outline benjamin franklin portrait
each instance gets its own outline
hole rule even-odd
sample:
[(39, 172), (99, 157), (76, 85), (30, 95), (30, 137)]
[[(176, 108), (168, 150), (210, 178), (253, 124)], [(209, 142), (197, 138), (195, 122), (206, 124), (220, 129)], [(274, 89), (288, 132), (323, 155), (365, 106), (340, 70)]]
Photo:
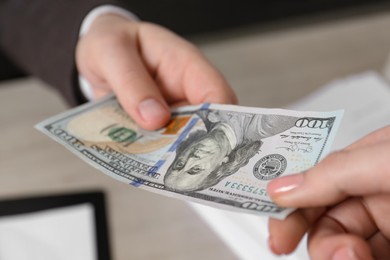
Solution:
[(248, 163), (251, 158), (260, 150), (262, 143), (262, 139), (281, 133), (294, 126), (297, 119), (296, 117), (276, 115), (266, 115), (216, 110), (202, 110), (197, 113), (204, 123), (206, 130), (199, 130), (192, 133), (177, 147), (175, 158), (169, 168), (164, 178), (164, 183), (167, 189), (182, 193), (204, 190), (217, 184), (224, 178), (233, 174)]

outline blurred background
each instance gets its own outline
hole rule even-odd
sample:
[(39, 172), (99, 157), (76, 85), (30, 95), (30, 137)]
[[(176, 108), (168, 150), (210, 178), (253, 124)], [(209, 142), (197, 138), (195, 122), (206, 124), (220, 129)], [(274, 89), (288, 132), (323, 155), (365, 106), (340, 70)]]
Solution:
[[(390, 49), (390, 1), (339, 0), (247, 1), (239, 5), (224, 1), (152, 1), (148, 0), (138, 4), (151, 6), (150, 11), (156, 13), (156, 21), (183, 35), (195, 43), (226, 77), (236, 91), (241, 105), (261, 107), (284, 107), (304, 97), (332, 80), (368, 70), (382, 72), (387, 60)], [(106, 194), (107, 218), (112, 259), (239, 259), (186, 202), (164, 197), (125, 185), (110, 178), (81, 161), (62, 147), (36, 131), (33, 126), (44, 119), (67, 109), (63, 100), (39, 79), (28, 77), (14, 67), (2, 64), (0, 68), (0, 145), (0, 200), (35, 196), (84, 192), (90, 190), (101, 190)], [(173, 16), (182, 16), (183, 24), (171, 23), (178, 18)], [(177, 12), (183, 9), (187, 12)]]

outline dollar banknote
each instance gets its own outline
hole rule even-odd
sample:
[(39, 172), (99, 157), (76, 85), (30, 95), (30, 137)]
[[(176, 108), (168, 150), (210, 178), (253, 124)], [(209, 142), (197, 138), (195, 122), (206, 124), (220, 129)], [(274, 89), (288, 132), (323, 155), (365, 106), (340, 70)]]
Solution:
[(131, 185), (161, 194), (218, 207), (251, 213), (268, 215), (280, 219), (285, 218), (293, 209), (279, 207), (273, 203), (266, 191), (267, 182), (277, 177), (304, 171), (319, 162), (330, 149), (342, 116), (342, 111), (326, 112), (308, 112), (277, 109), (265, 109), (228, 105), (206, 104), (184, 107), (173, 110), (171, 120), (165, 127), (155, 131), (147, 131), (139, 127), (122, 109), (115, 97), (110, 97), (75, 108), (41, 122), (35, 127), (63, 145), (85, 161), (113, 178)]

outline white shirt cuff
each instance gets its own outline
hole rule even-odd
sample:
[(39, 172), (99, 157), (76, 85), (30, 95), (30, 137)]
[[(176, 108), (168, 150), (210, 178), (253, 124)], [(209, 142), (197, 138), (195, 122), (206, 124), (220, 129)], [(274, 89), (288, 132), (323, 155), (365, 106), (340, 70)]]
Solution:
[[(97, 7), (92, 10), (87, 14), (82, 23), (80, 29), (79, 33), (79, 37), (82, 37), (90, 28), (95, 19), (101, 15), (109, 13), (119, 15), (123, 17), (132, 21), (137, 21), (140, 19), (136, 15), (122, 8), (116, 6), (110, 5), (104, 5)], [(95, 100), (95, 97), (93, 93), (91, 84), (79, 73), (79, 83), (81, 91), (84, 96), (88, 100)]]

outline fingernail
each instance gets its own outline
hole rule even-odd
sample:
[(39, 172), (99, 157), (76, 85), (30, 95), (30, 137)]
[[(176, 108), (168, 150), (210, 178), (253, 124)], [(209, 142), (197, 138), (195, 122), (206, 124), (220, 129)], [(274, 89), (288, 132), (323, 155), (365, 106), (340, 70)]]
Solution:
[(276, 249), (274, 241), (273, 241), (271, 236), (269, 236), (267, 240), (268, 246), (268, 247), (271, 251), (273, 253), (276, 255), (280, 255), (280, 254)]
[(291, 175), (275, 179), (268, 184), (267, 190), (269, 195), (272, 196), (279, 195), (292, 190), (300, 186), (304, 179), (303, 174), (293, 174), (295, 175)]
[(163, 117), (167, 117), (166, 116), (168, 112), (166, 107), (164, 106), (158, 101), (154, 99), (150, 98), (145, 100), (140, 103), (139, 107), (139, 111), (143, 120), (148, 121), (154, 121), (159, 120)]
[(359, 260), (359, 259), (356, 253), (353, 249), (354, 248), (345, 247), (343, 247), (339, 249), (333, 254), (332, 260)]
[(269, 236), (268, 239), (268, 248), (275, 254), (277, 254), (275, 249), (273, 241), (271, 236)]

